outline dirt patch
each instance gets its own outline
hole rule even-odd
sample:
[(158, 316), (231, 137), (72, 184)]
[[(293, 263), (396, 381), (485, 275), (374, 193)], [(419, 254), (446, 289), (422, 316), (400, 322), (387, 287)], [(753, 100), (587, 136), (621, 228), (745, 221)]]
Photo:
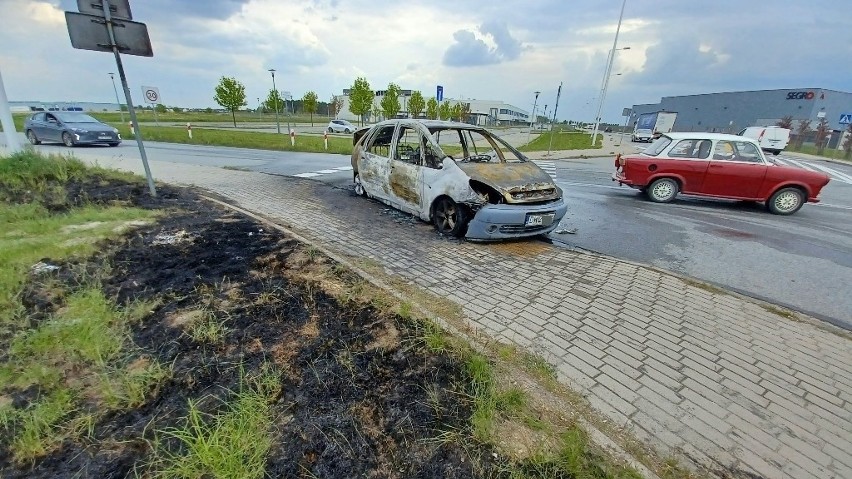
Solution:
[[(241, 377), (259, 372), (268, 362), (281, 366), (281, 395), (273, 405), (275, 442), (267, 457), (267, 477), (475, 477), (494, 473), (499, 465), (486, 447), (433, 440), (443, 431), (468, 431), (469, 406), (461, 392), (466, 380), (463, 367), (450, 356), (427, 352), (412, 321), (381, 314), (367, 303), (338, 301), (347, 284), (345, 276), (333, 274), (337, 265), (292, 239), (265, 230), (260, 224), (210, 206), (190, 191), (161, 189), (158, 200), (121, 194), (134, 190), (115, 185), (90, 185), (80, 189), (78, 197), (115, 199), (169, 211), (158, 224), (139, 225), (121, 241), (104, 247), (102, 253), (88, 263), (64, 264), (52, 280), (29, 283), (23, 301), (29, 314), (45, 317), (62, 305), (57, 290), (72, 291), (86, 273), (106, 263), (113, 267), (102, 281), (105, 294), (124, 306), (139, 300), (159, 300), (159, 305), (143, 320), (132, 326), (131, 339), (143, 351), (127, 368), (142, 371), (154, 361), (171, 367), (171, 374), (139, 408), (102, 414), (87, 437), (64, 441), (59, 448), (27, 465), (12, 463), (7, 438), (0, 438), (0, 477), (124, 477), (146, 473), (157, 431), (182, 425), (191, 399), (198, 402), (203, 411), (214, 414), (240, 385)], [(226, 331), (221, 344), (196, 343), (185, 331), (200, 315), (209, 315), (222, 323)], [(38, 398), (38, 391), (0, 391), (1, 396), (14, 398), (15, 407), (24, 408)], [(180, 445), (160, 436), (164, 448), (178, 453)], [(6, 347), (8, 338), (0, 338), (0, 346)]]

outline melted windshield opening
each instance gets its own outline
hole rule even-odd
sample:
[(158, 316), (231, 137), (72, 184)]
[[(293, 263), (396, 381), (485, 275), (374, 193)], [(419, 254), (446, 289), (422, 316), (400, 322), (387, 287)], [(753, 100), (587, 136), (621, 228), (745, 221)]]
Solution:
[(444, 157), (448, 157), (458, 162), (481, 163), (503, 163), (507, 162), (514, 163), (528, 161), (525, 157), (503, 140), (483, 130), (469, 129), (448, 129), (432, 128), (430, 131), (432, 140), (440, 150)]

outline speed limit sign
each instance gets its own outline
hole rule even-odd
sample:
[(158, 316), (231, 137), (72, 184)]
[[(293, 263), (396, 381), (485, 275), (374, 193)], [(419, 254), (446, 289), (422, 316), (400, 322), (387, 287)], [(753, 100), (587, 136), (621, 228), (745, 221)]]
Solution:
[(146, 103), (155, 104), (160, 103), (160, 96), (159, 91), (157, 87), (143, 86), (142, 89), (144, 98)]

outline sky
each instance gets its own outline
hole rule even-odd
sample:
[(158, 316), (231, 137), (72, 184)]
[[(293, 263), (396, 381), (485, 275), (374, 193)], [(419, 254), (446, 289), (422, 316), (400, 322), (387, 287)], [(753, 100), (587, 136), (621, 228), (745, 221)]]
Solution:
[[(351, 86), (357, 76), (366, 77), (374, 90), (384, 89), (391, 82), (433, 97), (437, 85), (443, 85), (445, 99), (501, 100), (531, 112), (537, 90), (539, 115), (545, 104), (552, 116), (558, 85), (563, 84), (556, 118), (593, 122), (597, 110), (609, 51), (613, 46), (622, 0), (427, 0), (130, 0), (134, 21), (146, 23), (154, 52), (153, 58), (122, 55), (134, 104), (142, 104), (141, 85), (158, 87), (164, 105), (215, 109), (214, 89), (222, 76), (234, 77), (245, 86), (250, 109), (273, 88), (269, 68), (276, 69), (276, 87), (297, 97), (312, 89), (323, 101)], [(785, 88), (822, 88), (852, 92), (852, 0), (627, 0), (602, 115), (604, 121), (620, 123), (622, 109), (636, 104), (657, 103), (661, 97), (715, 92)], [(10, 101), (46, 101), (116, 102), (109, 73), (118, 71), (112, 54), (72, 49), (63, 11), (77, 11), (76, 0), (0, 0), (0, 71)]]

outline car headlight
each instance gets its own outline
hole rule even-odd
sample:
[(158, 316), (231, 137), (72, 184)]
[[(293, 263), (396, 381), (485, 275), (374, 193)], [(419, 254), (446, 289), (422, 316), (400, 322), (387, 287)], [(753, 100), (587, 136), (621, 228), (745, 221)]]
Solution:
[(113, 131), (114, 134), (118, 134), (119, 133), (118, 129), (114, 128)]

